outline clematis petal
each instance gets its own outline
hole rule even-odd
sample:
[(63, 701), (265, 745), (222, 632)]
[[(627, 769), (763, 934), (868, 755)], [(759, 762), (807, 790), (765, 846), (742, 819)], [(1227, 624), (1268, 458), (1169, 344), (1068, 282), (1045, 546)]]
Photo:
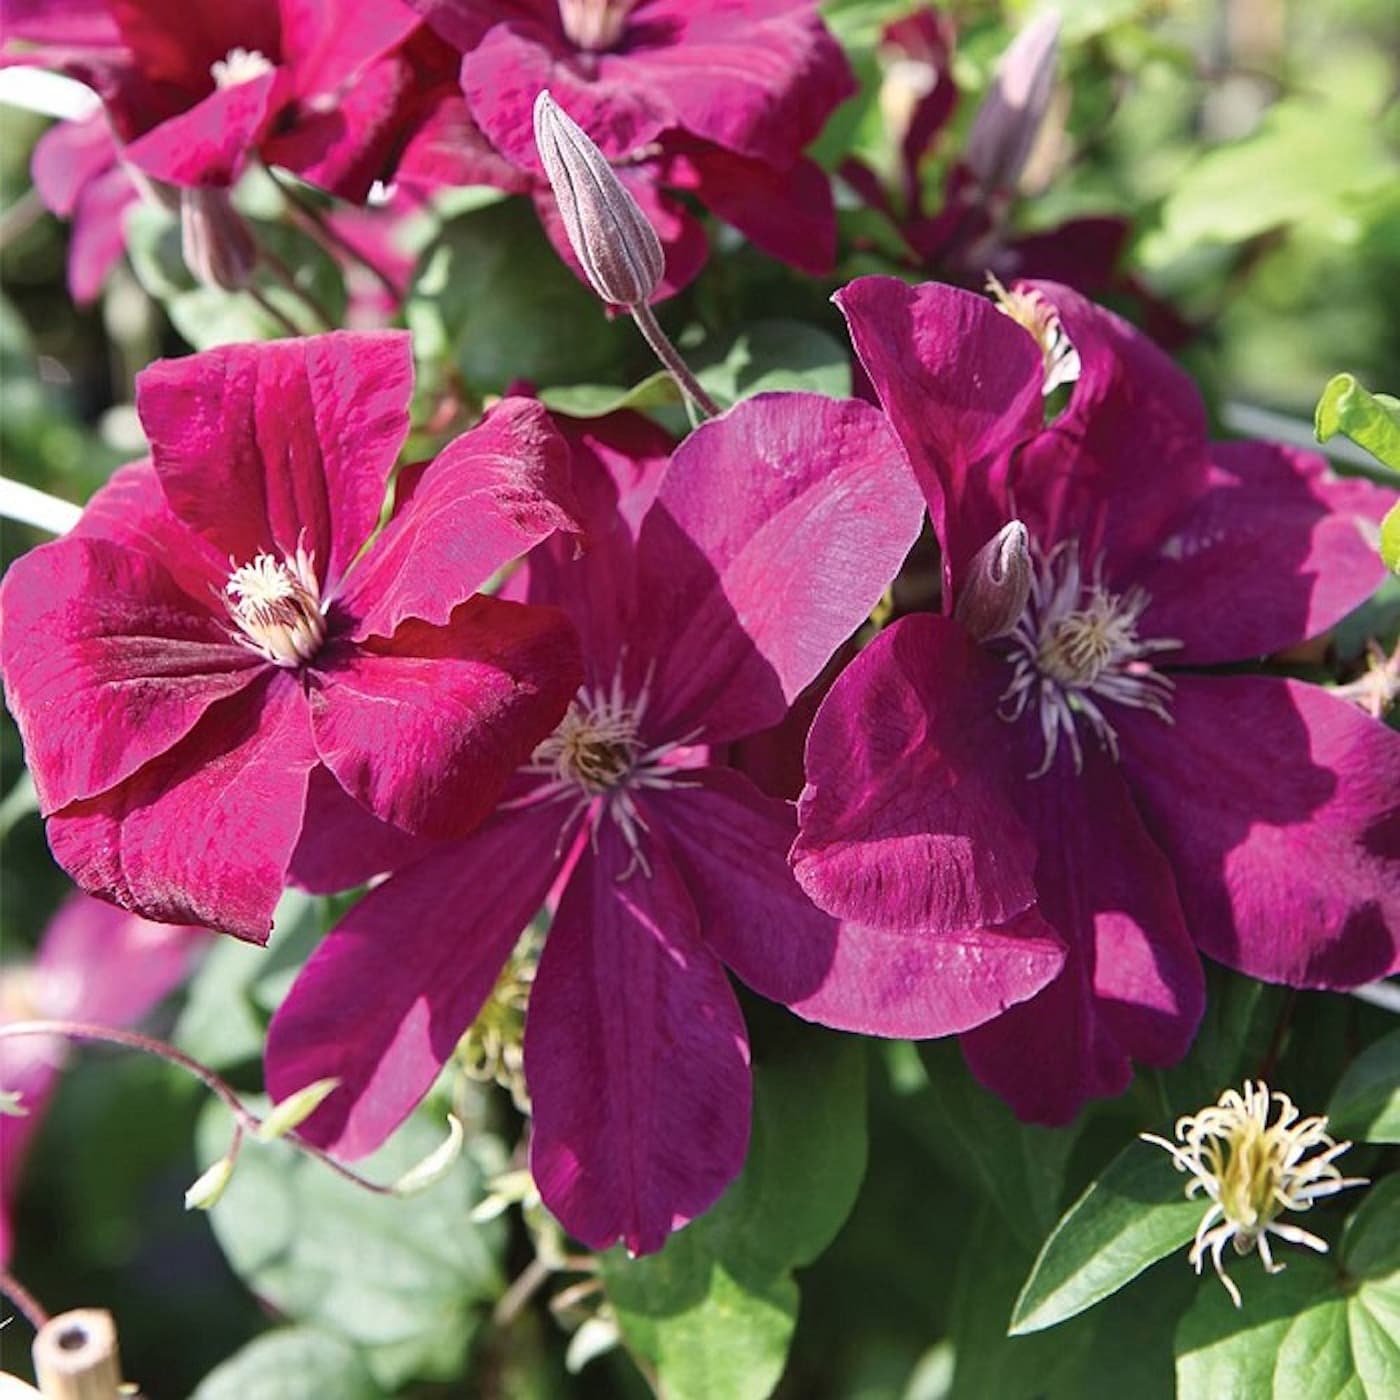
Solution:
[(166, 83), (198, 93), (211, 87), (211, 66), (237, 47), (256, 52), (273, 61), (280, 55), (280, 16), (277, 4), (229, 6), (220, 0), (107, 0), (107, 9), (112, 13), (124, 42), (145, 78), (152, 83)]
[(1023, 284), (1055, 309), (1062, 329), (1078, 354), (1081, 366), (1067, 409), (1017, 455), (1008, 485), (1018, 515), (1046, 551), (1062, 539), (1077, 538), (1082, 559), (1103, 561), (1106, 578), (1135, 578), (1169, 532), (1184, 502), (1206, 491), (1209, 464), (1204, 405), (1192, 380), (1160, 349), (1128, 323), (1061, 284), (1044, 282)]
[(704, 205), (765, 252), (815, 277), (831, 273), (836, 251), (836, 214), (829, 180), (822, 168), (806, 158), (780, 167), (715, 147), (687, 154), (671, 163), (668, 182), (677, 188), (693, 190)]
[(210, 608), (199, 608), (154, 558), (100, 539), (70, 537), (39, 548), (17, 560), (0, 586), (0, 653), (8, 702), (23, 736), (42, 810), (47, 813), (108, 790), (181, 741), (215, 703), (247, 687), (265, 663), (233, 642)]
[(1031, 337), (983, 297), (935, 283), (912, 287), (892, 277), (863, 277), (849, 284), (833, 298), (847, 321), (857, 353), (919, 476), (945, 556), (945, 583), (961, 577), (971, 557), (1013, 514), (1005, 498), (1003, 455), (1038, 431), (1043, 417), (1042, 356)]
[(1319, 455), (1264, 442), (1227, 442), (1212, 445), (1209, 489), (1191, 502), (1137, 578), (1152, 600), (1141, 626), (1143, 635), (1179, 639), (1183, 650), (1171, 653), (1171, 664), (1202, 665), (1265, 655), (1318, 635), (1368, 598), (1385, 576), (1371, 537), (1394, 496), (1364, 480), (1334, 478)]
[(434, 844), (376, 819), (366, 808), (349, 796), (324, 766), (313, 768), (308, 788), (304, 826), (289, 868), (289, 880), (303, 889), (316, 894), (334, 894), (366, 884), (372, 878), (403, 868), (433, 848)]
[(122, 257), (126, 247), (125, 217), (129, 208), (139, 201), (139, 195), (129, 174), (124, 167), (113, 166), (87, 184), (79, 196), (70, 233), (67, 263), (67, 278), (70, 294), (79, 305), (88, 305), (98, 298), (112, 269)]
[(773, 725), (879, 600), (918, 535), (923, 505), (895, 437), (880, 414), (865, 404), (804, 394), (760, 394), (703, 425), (680, 445), (641, 532), (637, 550), (638, 610), (632, 637), (638, 655), (655, 659), (647, 726), (660, 737), (675, 737), (699, 729), (711, 745)]
[(177, 186), (231, 186), (244, 170), (257, 145), (291, 95), (287, 71), (274, 68), (247, 81), (214, 91), (184, 111), (168, 117), (126, 146), (125, 158), (153, 179)]
[(649, 875), (636, 869), (630, 851), (610, 821), (599, 832), (597, 854), (586, 851), (563, 894), (532, 990), (525, 1039), (525, 1068), (535, 1113), (530, 1166), (544, 1202), (571, 1234), (597, 1250), (620, 1239), (634, 1255), (658, 1250), (670, 1232), (707, 1209), (740, 1171), (748, 1143), (751, 1097), (746, 1037), (740, 1013), (721, 965), (700, 939), (694, 907), (661, 842), (648, 841)]
[(886, 630), (841, 674), (816, 714), (806, 746), (807, 785), (798, 804), (800, 831), (792, 853), (797, 880), (818, 905), (841, 918), (886, 929), (950, 933), (1004, 924), (1035, 902), (1036, 842), (1013, 802), (1020, 774), (1012, 775), (1008, 728), (997, 716), (997, 703), (1009, 672), (948, 620), (924, 614), (905, 617)]
[(47, 130), (35, 144), (31, 164), (33, 184), (48, 209), (60, 217), (71, 218), (84, 187), (110, 169), (118, 161), (118, 149), (106, 116), (100, 110), (90, 117), (80, 120), (58, 122)]
[(183, 359), (158, 361), (137, 376), (137, 405), (163, 489), (175, 514), (240, 565), (264, 551), (291, 558), (301, 542), (312, 553), (325, 598), (335, 587), (377, 523), (390, 474), (408, 431), (413, 369), (407, 333), (336, 333), (254, 345), (231, 345)]
[(64, 808), (48, 820), (48, 837), (55, 858), (84, 890), (157, 921), (204, 925), (259, 943), (265, 942), (302, 824), (308, 775), (316, 760), (303, 694), (294, 678), (281, 671), (266, 671), (254, 685), (214, 707), (182, 742), (152, 761), (113, 790)]
[(923, 1038), (965, 1031), (1033, 994), (1058, 973), (1065, 956), (1058, 938), (1033, 909), (1003, 928), (946, 935), (873, 929), (838, 922), (813, 906), (795, 883), (786, 858), (797, 828), (792, 805), (762, 796), (739, 772), (706, 768), (687, 775), (686, 785), (647, 795), (647, 810), (657, 813), (699, 915), (703, 938), (751, 988), (788, 1006), (803, 1017), (838, 1029), (885, 1036)]
[(496, 572), (556, 530), (575, 530), (568, 474), (568, 452), (539, 402), (511, 397), (502, 401), (475, 427), (452, 442), (428, 466), (400, 477), (393, 519), (353, 573), (342, 598), (343, 608), (357, 620), (356, 638), (391, 636), (408, 617), (440, 625)]
[(316, 659), (310, 695), (316, 744), (322, 760), (348, 793), (379, 819), (417, 834), (435, 837), (462, 835), (488, 816), (507, 780), (562, 718), (583, 677), (576, 636), (560, 612), (478, 595), (457, 608), (444, 628), (409, 619), (389, 638), (360, 644), (330, 643)]
[(266, 1080), (274, 1098), (279, 1100), (321, 1078), (336, 1077), (341, 1084), (299, 1128), (303, 1137), (340, 1155), (356, 1159), (374, 1150), (399, 1125), (428, 1090), (488, 995), (525, 926), (539, 909), (558, 870), (559, 807), (537, 806), (502, 813), (468, 840), (445, 845), (394, 876), (355, 905), (315, 951), (270, 1025), (266, 1053)]
[(298, 96), (328, 95), (353, 90), (354, 81), (366, 67), (404, 42), (419, 24), (418, 15), (401, 0), (279, 0), (282, 58), (294, 71)]
[(1220, 962), (1262, 980), (1303, 987), (1348, 988), (1400, 969), (1400, 735), (1316, 687), (1278, 677), (1178, 675), (1170, 728), (1140, 713), (1126, 714), (1120, 731), (1125, 767), (1149, 830), (1176, 868), (1186, 920), (1201, 951)]

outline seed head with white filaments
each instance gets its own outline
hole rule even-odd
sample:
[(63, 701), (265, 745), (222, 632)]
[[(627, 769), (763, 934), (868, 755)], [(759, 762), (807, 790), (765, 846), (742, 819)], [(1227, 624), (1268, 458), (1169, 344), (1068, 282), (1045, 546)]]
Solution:
[(312, 555), (300, 541), (290, 562), (262, 552), (250, 562), (233, 568), (225, 585), (223, 601), (239, 632), (235, 640), (274, 665), (291, 668), (313, 658), (326, 635), (325, 603), (321, 598)]
[[(1327, 1242), (1296, 1226), (1276, 1223), (1284, 1211), (1305, 1212), (1317, 1201), (1349, 1188), (1369, 1184), (1366, 1178), (1344, 1178), (1334, 1160), (1351, 1147), (1350, 1141), (1335, 1142), (1328, 1133), (1326, 1117), (1302, 1118), (1287, 1094), (1270, 1090), (1262, 1080), (1243, 1086), (1243, 1093), (1226, 1089), (1216, 1104), (1177, 1121), (1174, 1128), (1175, 1143), (1148, 1133), (1139, 1137), (1169, 1152), (1177, 1169), (1192, 1176), (1185, 1189), (1188, 1199), (1202, 1193), (1212, 1202), (1201, 1220), (1188, 1258), (1199, 1275), (1209, 1253), (1216, 1273), (1238, 1309), (1242, 1296), (1223, 1270), (1222, 1252), (1228, 1242), (1239, 1256), (1257, 1249), (1267, 1273), (1276, 1274), (1286, 1266), (1272, 1257), (1268, 1235), (1326, 1254)], [(1278, 1106), (1277, 1118), (1270, 1124), (1271, 1101)]]
[(561, 846), (577, 821), (591, 818), (594, 841), (600, 820), (611, 819), (634, 855), (626, 875), (639, 867), (648, 877), (651, 872), (641, 842), (647, 825), (633, 795), (638, 790), (671, 788), (684, 783), (676, 768), (665, 761), (674, 751), (695, 741), (697, 734), (647, 748), (639, 735), (649, 698), (649, 677), (632, 699), (626, 695), (620, 667), (608, 688), (583, 686), (556, 730), (537, 747), (525, 771), (549, 778), (527, 801), (570, 801), (574, 804), (566, 819), (560, 839)]
[(1181, 646), (1175, 639), (1140, 639), (1136, 628), (1151, 599), (1140, 587), (1116, 595), (1103, 585), (1101, 559), (1088, 579), (1082, 575), (1077, 541), (1063, 541), (1046, 556), (1032, 546), (1038, 558), (1027, 605), (1009, 638), (1012, 679), (1001, 698), (1001, 718), (1017, 721), (1034, 703), (1045, 748), (1043, 761), (1030, 777), (1040, 777), (1052, 768), (1062, 736), (1071, 748), (1076, 773), (1083, 769), (1083, 752), (1077, 725), (1081, 717), (1114, 759), (1118, 756), (1117, 734), (1102, 704), (1106, 702), (1147, 710), (1169, 724), (1168, 702), (1174, 687), (1170, 679), (1155, 670), (1149, 658)]

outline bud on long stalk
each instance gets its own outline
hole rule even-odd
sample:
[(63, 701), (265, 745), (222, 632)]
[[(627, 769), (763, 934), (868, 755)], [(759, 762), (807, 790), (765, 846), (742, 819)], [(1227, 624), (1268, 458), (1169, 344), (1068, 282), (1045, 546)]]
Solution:
[(593, 289), (604, 301), (629, 308), (648, 302), (664, 272), (664, 255), (657, 235), (598, 147), (546, 92), (539, 93), (534, 108), (534, 128), (537, 147), (571, 245)]
[(656, 233), (601, 151), (580, 127), (559, 108), (547, 91), (540, 91), (534, 106), (534, 128), (537, 147), (571, 246), (592, 288), (606, 302), (625, 307), (660, 361), (673, 376), (690, 402), (703, 414), (716, 415), (720, 409), (696, 379), (658, 323), (648, 304), (665, 271), (665, 257)]
[(986, 642), (1012, 633), (1026, 607), (1032, 584), (1032, 568), (1027, 530), (1020, 521), (1012, 520), (977, 552), (969, 566), (967, 577), (957, 599), (953, 616), (978, 642)]
[(248, 287), (257, 261), (257, 247), (249, 229), (233, 205), (226, 189), (214, 187), (192, 187), (181, 190), (180, 205), (183, 258), (191, 274), (203, 285), (233, 292)]
[(977, 113), (968, 140), (963, 160), (985, 190), (1008, 190), (1015, 185), (1027, 161), (1051, 100), (1057, 71), (1060, 16), (1049, 10), (1021, 31), (1002, 56), (991, 87)]

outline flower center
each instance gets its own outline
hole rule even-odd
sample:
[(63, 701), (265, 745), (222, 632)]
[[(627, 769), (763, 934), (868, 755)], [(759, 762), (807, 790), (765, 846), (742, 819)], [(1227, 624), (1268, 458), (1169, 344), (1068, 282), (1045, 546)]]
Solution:
[(1002, 697), (1002, 717), (1013, 722), (1035, 703), (1045, 747), (1042, 765), (1030, 776), (1041, 777), (1053, 765), (1062, 735), (1071, 747), (1076, 772), (1081, 771), (1084, 760), (1076, 723), (1081, 716), (1115, 760), (1118, 752), (1116, 731), (1101, 706), (1103, 700), (1147, 710), (1170, 723), (1167, 703), (1174, 685), (1146, 659), (1181, 646), (1176, 640), (1138, 638), (1138, 624), (1150, 598), (1140, 587), (1119, 595), (1105, 589), (1097, 568), (1091, 580), (1082, 578), (1077, 545), (1067, 540), (1046, 556), (1039, 554), (1028, 603), (1009, 639), (1013, 677)]
[(590, 52), (601, 52), (612, 48), (621, 39), (629, 13), (637, 0), (558, 0), (561, 22), (567, 38), (578, 48)]
[(649, 696), (646, 683), (633, 699), (626, 696), (619, 671), (609, 688), (583, 686), (555, 731), (538, 746), (525, 770), (549, 779), (529, 800), (538, 801), (571, 800), (574, 804), (561, 835), (561, 843), (576, 820), (591, 817), (595, 838), (598, 820), (605, 816), (613, 820), (634, 855), (634, 865), (651, 874), (640, 840), (648, 825), (633, 796), (637, 790), (670, 788), (682, 782), (668, 756), (697, 736), (648, 746), (640, 736)]
[(264, 552), (231, 572), (224, 589), (224, 603), (242, 635), (236, 639), (269, 662), (284, 667), (296, 667), (313, 657), (326, 636), (326, 621), (312, 557), (300, 543), (290, 564)]
[(226, 89), (252, 81), (271, 71), (274, 66), (267, 57), (257, 50), (249, 50), (236, 46), (221, 60), (215, 61), (211, 66), (210, 72), (217, 90)]
[(996, 300), (997, 308), (1029, 332), (1041, 350), (1044, 368), (1043, 396), (1048, 396), (1058, 387), (1075, 382), (1081, 374), (1081, 358), (1064, 331), (1057, 312), (1037, 291), (1010, 291), (992, 274), (988, 272), (986, 287)]

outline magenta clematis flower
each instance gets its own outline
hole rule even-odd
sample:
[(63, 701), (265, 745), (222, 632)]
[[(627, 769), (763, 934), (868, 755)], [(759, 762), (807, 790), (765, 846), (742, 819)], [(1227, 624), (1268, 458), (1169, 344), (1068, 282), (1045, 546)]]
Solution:
[(1054, 940), (1028, 938), (979, 961), (974, 951), (840, 927), (801, 896), (786, 863), (796, 826), (791, 804), (765, 797), (723, 758), (729, 741), (773, 725), (877, 599), (918, 533), (922, 505), (893, 437), (875, 409), (806, 395), (760, 395), (688, 437), (665, 470), (666, 438), (636, 416), (577, 428), (574, 463), (590, 527), (582, 559), (547, 545), (529, 558), (528, 597), (567, 607), (584, 636), (586, 681), (559, 728), (535, 750), (497, 814), (472, 837), (444, 844), (369, 893), (318, 948), (272, 1023), (267, 1048), (267, 1082), (279, 1099), (326, 1075), (342, 1083), (304, 1127), (316, 1142), (353, 1157), (375, 1148), (424, 1094), (485, 1001), (522, 931), (552, 891), (558, 904), (529, 997), (523, 1063), (533, 1107), (532, 1170), (544, 1201), (574, 1236), (599, 1249), (621, 1238), (634, 1253), (658, 1249), (670, 1231), (708, 1207), (740, 1169), (747, 1145), (750, 1097), (746, 1034), (724, 967), (758, 991), (826, 1024), (893, 1034), (917, 1033), (930, 1014), (922, 999), (941, 978), (960, 980), (969, 1025), (1042, 986), (1062, 961)]
[[(182, 981), (208, 940), (204, 930), (151, 923), (76, 892), (66, 900), (48, 927), (33, 962), (26, 966), (8, 965), (0, 970), (0, 1020), (65, 1019), (125, 1028), (136, 1023)], [(39, 1036), (0, 1041), (0, 1091), (19, 1095), (22, 1115), (0, 1117), (0, 1268), (8, 1263), (12, 1245), (10, 1208), (17, 1191), (24, 1156), (55, 1088), (69, 1046), (60, 1038)]]
[(466, 830), (490, 812), (503, 782), (561, 717), (580, 679), (577, 640), (562, 614), (475, 594), (497, 569), (572, 519), (565, 511), (567, 450), (537, 403), (509, 398), (432, 461), (398, 476), (394, 517), (375, 535), (387, 484), (407, 432), (413, 366), (406, 333), (337, 334), (219, 350), (154, 364), (138, 378), (137, 403), (153, 458), (124, 468), (93, 498), (73, 534), (20, 558), (0, 586), (0, 653), (8, 701), (20, 727), (55, 857), (84, 889), (153, 919), (194, 922), (262, 941), (295, 848), (350, 819), (443, 837)]
[(56, 66), (87, 83), (99, 94), (128, 161), (150, 178), (180, 187), (231, 185), (254, 154), (348, 198), (361, 199), (382, 167), (394, 135), (388, 123), (398, 101), (401, 76), (394, 54), (419, 23), (401, 0), (247, 0), (234, 6), (219, 0), (105, 0), (65, 16), (63, 4), (26, 1), (7, 24), (5, 61)]
[(444, 39), (462, 53), (461, 100), (451, 101), (441, 117), (457, 134), (456, 161), (436, 162), (436, 178), (458, 182), (483, 181), (511, 191), (531, 191), (546, 230), (563, 258), (578, 270), (533, 143), (532, 103), (546, 88), (602, 149), (656, 228), (667, 254), (667, 273), (656, 296), (671, 294), (696, 276), (706, 257), (705, 234), (675, 192), (687, 192), (767, 252), (811, 274), (829, 271), (835, 256), (835, 217), (828, 180), (803, 154), (836, 106), (855, 91), (854, 78), (840, 48), (821, 22), (815, 0), (410, 0)]
[[(1259, 442), (1208, 443), (1202, 405), (1192, 383), (1136, 331), (1062, 286), (1039, 284), (1008, 293), (1005, 308), (953, 288), (866, 277), (838, 294), (860, 357), (916, 467), (944, 550), (943, 616), (911, 615), (893, 624), (840, 676), (811, 725), (794, 865), (813, 900), (836, 915), (938, 941), (972, 929), (1012, 928), (1035, 910), (1066, 945), (1065, 969), (1038, 995), (962, 1037), (971, 1069), (1027, 1119), (1063, 1123), (1089, 1098), (1121, 1092), (1135, 1060), (1165, 1066), (1186, 1053), (1203, 1005), (1200, 953), (1262, 980), (1319, 988), (1350, 987), (1400, 967), (1400, 736), (1319, 689), (1287, 678), (1213, 671), (1317, 635), (1369, 595), (1381, 578), (1365, 534), (1384, 506), (1368, 483), (1333, 480), (1318, 457)], [(1024, 522), (1030, 544), (1029, 600), (1009, 636), (980, 640), (955, 619), (978, 551), (1014, 518)], [(1042, 388), (1077, 372), (1068, 409), (1045, 427)]]

